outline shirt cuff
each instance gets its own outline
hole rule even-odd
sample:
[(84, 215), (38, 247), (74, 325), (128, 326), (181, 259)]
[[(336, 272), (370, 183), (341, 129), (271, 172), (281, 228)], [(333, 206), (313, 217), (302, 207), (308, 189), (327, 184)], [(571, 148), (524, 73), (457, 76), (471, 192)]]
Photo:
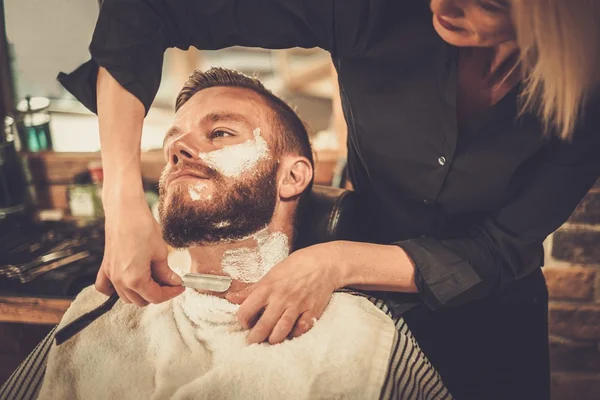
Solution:
[(94, 113), (97, 114), (97, 99), (96, 88), (98, 69), (98, 65), (92, 59), (77, 68), (76, 70), (69, 74), (62, 72), (58, 74), (57, 79), (61, 85), (87, 108)]
[[(99, 67), (98, 63), (93, 58), (68, 74), (61, 72), (58, 74), (57, 79), (61, 85), (87, 108), (97, 115), (97, 79)], [(152, 101), (147, 94), (147, 90), (143, 86), (132, 74), (125, 70), (115, 67), (106, 67), (107, 72), (124, 88), (141, 101), (144, 106), (146, 116), (150, 108)]]
[(413, 261), (415, 265), (415, 282), (421, 298), (430, 309), (435, 310), (446, 305), (463, 293), (481, 282), (481, 278), (468, 262), (460, 257), (449, 248), (438, 240), (424, 237), (394, 243), (403, 249)]

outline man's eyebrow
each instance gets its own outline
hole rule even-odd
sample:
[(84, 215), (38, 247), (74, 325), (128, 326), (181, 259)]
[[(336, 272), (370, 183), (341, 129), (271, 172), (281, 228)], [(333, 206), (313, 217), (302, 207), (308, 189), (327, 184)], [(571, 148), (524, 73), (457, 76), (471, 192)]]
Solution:
[[(230, 122), (234, 122), (243, 124), (251, 128), (251, 124), (249, 120), (243, 114), (232, 112), (212, 112), (207, 114), (202, 118), (201, 123), (205, 123)], [(174, 126), (167, 131), (163, 140), (163, 148), (168, 139), (181, 134), (181, 131), (178, 127)]]
[(243, 114), (232, 112), (211, 112), (203, 117), (201, 123), (208, 122), (214, 123), (219, 122), (232, 122), (241, 123), (245, 125), (250, 126), (250, 122)]

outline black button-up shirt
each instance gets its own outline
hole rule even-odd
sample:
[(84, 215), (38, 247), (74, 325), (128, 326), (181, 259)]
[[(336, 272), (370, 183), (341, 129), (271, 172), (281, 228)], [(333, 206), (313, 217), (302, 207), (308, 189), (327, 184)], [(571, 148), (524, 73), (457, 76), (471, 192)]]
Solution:
[[(570, 144), (543, 135), (539, 121), (528, 113), (518, 118), (518, 86), (497, 104), (458, 130), (456, 116), (457, 72), (457, 50), (443, 41), (433, 29), (427, 0), (247, 0), (104, 0), (90, 47), (92, 59), (71, 74), (58, 77), (66, 88), (91, 110), (96, 111), (95, 83), (98, 65), (103, 66), (124, 87), (141, 100), (147, 111), (159, 87), (164, 52), (167, 47), (213, 49), (236, 45), (270, 48), (320, 47), (330, 52), (339, 75), (343, 107), (349, 129), (348, 166), (356, 191), (364, 196), (373, 219), (375, 242), (400, 245), (416, 263), (416, 281), (422, 300), (432, 309), (460, 304), (495, 293), (511, 282), (528, 275), (543, 264), (542, 241), (565, 221), (600, 174), (600, 118), (590, 104)], [(396, 303), (395, 312), (402, 312), (408, 306)]]

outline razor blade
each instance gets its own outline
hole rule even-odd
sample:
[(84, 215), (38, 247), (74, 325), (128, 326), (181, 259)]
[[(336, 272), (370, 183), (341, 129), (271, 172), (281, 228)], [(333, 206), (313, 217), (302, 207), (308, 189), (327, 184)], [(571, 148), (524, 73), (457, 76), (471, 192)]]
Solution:
[(230, 288), (232, 280), (231, 277), (206, 274), (194, 273), (187, 273), (182, 276), (182, 286), (205, 291), (220, 292), (218, 293), (226, 292)]

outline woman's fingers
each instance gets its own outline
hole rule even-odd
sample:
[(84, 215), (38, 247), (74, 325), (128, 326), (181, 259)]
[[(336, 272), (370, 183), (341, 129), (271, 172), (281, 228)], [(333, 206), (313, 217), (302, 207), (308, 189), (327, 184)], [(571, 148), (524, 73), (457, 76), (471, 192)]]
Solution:
[(127, 304), (131, 304), (132, 302), (129, 298), (125, 293), (125, 291), (115, 286), (115, 290), (119, 296), (120, 300)]
[(288, 336), (294, 327), (300, 315), (299, 309), (295, 308), (287, 308), (279, 319), (274, 328), (272, 332), (268, 338), (269, 344), (277, 344), (283, 342)]
[(103, 263), (101, 269), (104, 273), (97, 275), (96, 288), (103, 293), (109, 295), (112, 291), (116, 291), (124, 302), (129, 302), (141, 306), (151, 303), (157, 304), (167, 301), (180, 294), (185, 290), (181, 285), (181, 278), (169, 268), (167, 261), (168, 252), (166, 244), (162, 238), (160, 228), (145, 204), (137, 206), (132, 203), (125, 205), (120, 205), (112, 210), (113, 214), (107, 214), (105, 227), (106, 242)]
[(317, 320), (316, 316), (315, 316), (314, 312), (310, 311), (305, 311), (298, 319), (291, 333), (290, 337), (295, 338), (301, 336), (309, 331), (314, 325)]
[(95, 282), (95, 289), (100, 292), (107, 296), (111, 296), (115, 291), (115, 289), (111, 282), (107, 276), (104, 271), (104, 263), (97, 273), (97, 278)]
[(254, 325), (247, 336), (247, 344), (261, 343), (267, 340), (284, 311), (280, 306), (267, 306), (262, 315)]
[(244, 301), (238, 310), (237, 314), (239, 321), (243, 328), (248, 329), (253, 328), (254, 322), (258, 320), (260, 315), (263, 311), (267, 303), (267, 298), (264, 294), (263, 295), (264, 291), (253, 291)]
[(106, 295), (106, 296), (110, 296), (116, 292), (121, 300), (122, 301), (127, 304), (131, 304), (131, 301), (127, 295), (125, 295), (125, 291), (118, 287), (114, 286), (106, 274), (104, 270), (106, 265), (103, 263), (97, 275), (97, 279), (95, 285), (96, 290)]
[(160, 285), (167, 286), (181, 286), (183, 282), (182, 281), (181, 277), (170, 268), (167, 261), (166, 254), (165, 257), (161, 257), (160, 259), (153, 261), (151, 266), (152, 276), (153, 280)]
[(149, 303), (145, 300), (138, 294), (131, 290), (126, 289), (124, 292), (132, 304), (134, 304), (139, 307), (144, 307), (148, 305)]
[(129, 283), (131, 289), (135, 291), (144, 300), (148, 303), (157, 304), (167, 301), (183, 293), (185, 289), (182, 285), (182, 281), (180, 276), (169, 268), (166, 258), (164, 260), (153, 262), (151, 269), (151, 274), (147, 274), (143, 279), (136, 280)]
[(237, 292), (230, 292), (226, 294), (226, 299), (231, 302), (235, 304), (242, 304), (256, 288), (255, 284), (247, 287)]
[(150, 276), (146, 284), (137, 286), (136, 289), (141, 297), (148, 303), (157, 304), (167, 301), (181, 294), (185, 291), (185, 287), (181, 286), (162, 286), (156, 283)]
[(318, 319), (320, 319), (329, 303), (329, 301), (321, 303), (315, 307), (318, 308), (311, 309), (304, 312), (295, 325), (291, 335), (293, 338), (298, 337), (306, 333), (313, 328)]
[(112, 295), (116, 291), (123, 302), (129, 304), (134, 304), (142, 308), (150, 303), (157, 304), (173, 298), (181, 294), (186, 289), (182, 286), (161, 286), (154, 281), (150, 275), (146, 276), (145, 283), (138, 282), (134, 279), (126, 280), (121, 280), (115, 279), (115, 285), (110, 281), (103, 268), (101, 268), (98, 273), (95, 285), (96, 290), (108, 296)]

